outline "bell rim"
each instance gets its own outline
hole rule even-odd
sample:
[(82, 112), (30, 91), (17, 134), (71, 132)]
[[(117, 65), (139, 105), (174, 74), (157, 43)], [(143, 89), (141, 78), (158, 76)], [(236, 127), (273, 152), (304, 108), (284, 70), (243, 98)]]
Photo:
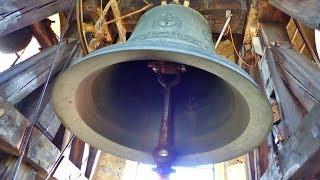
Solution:
[[(221, 77), (221, 72), (217, 74), (204, 65), (183, 62), (184, 64), (193, 66), (204, 70), (214, 74), (223, 79), (238, 90), (247, 102), (250, 113), (249, 123), (243, 133), (233, 141), (226, 145), (217, 149), (211, 151), (188, 155), (178, 157), (174, 164), (178, 166), (189, 166), (213, 163), (214, 162), (220, 162), (241, 156), (262, 143), (269, 132), (272, 124), (271, 111), (270, 104), (249, 75), (233, 63), (213, 52), (207, 51), (197, 47), (183, 44), (173, 44), (154, 41), (144, 41), (144, 43), (129, 42), (126, 43), (113, 45), (98, 50), (90, 54), (68, 69), (60, 76), (54, 86), (52, 100), (54, 109), (57, 115), (62, 122), (71, 132), (84, 141), (95, 147), (113, 155), (130, 160), (143, 162), (150, 164), (154, 164), (153, 159), (151, 154), (126, 147), (111, 141), (97, 133), (86, 124), (81, 118), (75, 107), (75, 96), (77, 87), (87, 75), (105, 67), (122, 62), (127, 62), (129, 59), (112, 62), (107, 62), (100, 58), (107, 54), (111, 56), (121, 56), (122, 53), (143, 51), (152, 53), (158, 52), (157, 57), (164, 54), (174, 53), (185, 55), (204, 60), (205, 64), (212, 63), (226, 73), (230, 75), (229, 82), (225, 77)], [(261, 107), (255, 106), (258, 104), (263, 106)], [(263, 127), (257, 128), (258, 125)], [(202, 50), (200, 54), (198, 50)], [(239, 73), (241, 75), (239, 80)]]

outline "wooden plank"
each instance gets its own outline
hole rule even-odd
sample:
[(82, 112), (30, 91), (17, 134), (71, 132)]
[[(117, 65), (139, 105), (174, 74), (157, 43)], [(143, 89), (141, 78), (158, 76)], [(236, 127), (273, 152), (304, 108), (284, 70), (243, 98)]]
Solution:
[(58, 40), (55, 34), (51, 28), (50, 25), (51, 25), (51, 21), (48, 19), (44, 19), (44, 20), (36, 22), (29, 26), (29, 28), (33, 35), (37, 40), (41, 48), (41, 49), (45, 49), (51, 46), (52, 46), (58, 42)]
[(264, 22), (280, 23), (287, 24), (290, 18), (289, 16), (282, 12), (278, 9), (274, 7), (268, 3), (268, 0), (258, 0), (257, 6), (258, 12), (258, 18), (259, 22)]
[(51, 101), (49, 101), (49, 102), (46, 106), (39, 119), (37, 124), (39, 125), (37, 127), (43, 132), (45, 131), (50, 137), (48, 138), (52, 139), (54, 138), (59, 128), (61, 123), (55, 112)]
[(75, 137), (72, 142), (71, 147), (70, 155), (69, 158), (72, 163), (78, 168), (81, 169), (82, 164), (83, 156), (85, 145), (85, 143), (81, 140)]
[(92, 179), (92, 177), (94, 173), (97, 163), (98, 160), (100, 156), (100, 154), (99, 150), (95, 148), (90, 146), (88, 160), (87, 159), (87, 164), (85, 172), (85, 177), (89, 178), (87, 179)]
[(1, 97), (0, 98), (0, 149), (6, 153), (18, 155), (24, 132), (26, 131), (27, 126), (29, 126), (28, 120), (14, 107), (9, 103), (6, 101)]
[[(0, 74), (1, 79), (0, 90), (0, 96), (4, 97), (8, 101), (13, 104), (17, 103), (41, 85), (47, 78), (47, 74), (49, 73), (51, 64), (55, 59), (59, 45), (55, 45), (31, 57), (24, 61), (32, 61), (29, 63), (25, 63), (17, 64), (13, 69), (9, 69), (1, 73)], [(74, 50), (75, 44), (73, 43), (70, 44), (62, 43), (60, 47), (60, 51), (57, 57), (55, 65), (53, 69), (53, 75), (59, 71), (63, 66), (64, 62), (68, 60), (70, 56), (74, 55)]]
[[(317, 55), (314, 39), (313, 37), (309, 37), (310, 35), (310, 28), (307, 27), (302, 25), (299, 21), (295, 20), (294, 19), (295, 24), (296, 24), (299, 31), (303, 39), (305, 44), (310, 52), (313, 59), (319, 68), (320, 66), (320, 61)], [(315, 34), (313, 33), (315, 32), (311, 31), (312, 34)]]
[(278, 102), (280, 106), (279, 107), (281, 116), (285, 123), (288, 127), (291, 133), (292, 133), (296, 130), (302, 119), (302, 117), (288, 89), (282, 80), (281, 77), (280, 73), (277, 67), (272, 53), (270, 49), (266, 47), (266, 54), (265, 54), (267, 62), (273, 82), (274, 84), (276, 97)]
[(54, 14), (65, 11), (68, 11), (71, 7), (73, 1), (69, 0), (30, 0), (26, 1), (16, 0), (5, 0), (1, 2), (0, 13), (0, 37), (14, 31), (30, 25), (35, 22), (42, 20)]
[(320, 30), (320, 4), (318, 0), (306, 0), (300, 1), (302, 0), (269, 0), (269, 3), (275, 7), (279, 9), (285, 13), (302, 22), (306, 25), (315, 29), (316, 29)]
[[(13, 179), (12, 175), (12, 170), (18, 157), (10, 155), (6, 155), (5, 157), (0, 160), (0, 178), (4, 180), (6, 180)], [(22, 162), (16, 177), (16, 179), (23, 180), (36, 180), (40, 178), (38, 175), (36, 170), (26, 162)]]
[(273, 45), (276, 43), (288, 44), (289, 45), (290, 40), (288, 35), (286, 31), (285, 32), (284, 24), (280, 23), (260, 23), (260, 27), (262, 35), (263, 38), (265, 42), (268, 42), (268, 44), (272, 44)]
[(288, 88), (284, 83), (281, 78), (281, 74), (276, 64), (273, 53), (269, 47), (271, 47), (280, 41), (284, 44), (289, 44), (290, 41), (287, 34), (285, 32), (285, 28), (280, 24), (261, 23), (261, 34), (263, 42), (266, 47), (265, 51), (265, 55), (264, 57), (267, 63), (270, 74), (270, 78), (272, 79), (274, 87), (275, 95), (277, 101), (279, 105), (279, 107), (281, 118), (289, 129), (290, 131), (289, 135), (295, 131), (302, 119), (302, 117), (293, 97), (292, 97)]
[(291, 47), (282, 45), (277, 46), (272, 48), (272, 51), (274, 55), (275, 59), (278, 64), (283, 70), (284, 76), (290, 88), (295, 95), (309, 112), (316, 102), (320, 100), (320, 69), (308, 59), (304, 56)]
[[(298, 128), (294, 133), (287, 141), (283, 147), (279, 150), (278, 154), (281, 170), (279, 179), (318, 179), (320, 171), (320, 160), (319, 162), (320, 154), (320, 102), (315, 105), (315, 106), (308, 114)], [(277, 165), (273, 163), (266, 172), (261, 179), (274, 179), (273, 167)]]
[[(3, 110), (2, 116), (0, 116), (0, 148), (9, 154), (13, 154), (18, 155), (21, 143), (23, 141), (23, 137), (24, 133), (29, 125), (28, 120), (14, 107), (7, 102), (2, 98), (0, 98), (0, 111)], [(58, 157), (60, 152), (49, 139), (38, 130), (35, 127), (32, 132), (30, 141), (26, 151), (26, 160), (33, 166), (38, 170), (48, 172)]]
[[(278, 119), (275, 115), (274, 118), (275, 120), (279, 120), (274, 124), (273, 128), (276, 128), (277, 130), (278, 131), (274, 131), (276, 135), (277, 136), (288, 137), (290, 133), (288, 132), (288, 128), (284, 120), (281, 116), (280, 111), (278, 107), (277, 97), (276, 96), (274, 83), (272, 78), (271, 77), (270, 70), (269, 70), (267, 61), (265, 57), (267, 56), (263, 55), (258, 64), (259, 66), (260, 75), (261, 83), (258, 82), (263, 90), (271, 105), (276, 103), (277, 104), (278, 112), (277, 111), (278, 115), (276, 116), (280, 116), (280, 119)], [(265, 51), (264, 49), (264, 53), (265, 55)]]
[(259, 176), (261, 177), (263, 173), (264, 174), (268, 168), (269, 164), (268, 157), (267, 159), (269, 151), (268, 138), (266, 138), (266, 139), (259, 147), (259, 156), (260, 162), (259, 160), (260, 166), (260, 172)]
[(37, 129), (33, 128), (30, 140), (28, 146), (26, 150), (26, 160), (34, 167), (39, 170), (43, 171), (47, 173), (51, 170), (55, 162), (58, 160), (60, 153), (59, 149), (56, 147), (54, 145), (50, 140)]

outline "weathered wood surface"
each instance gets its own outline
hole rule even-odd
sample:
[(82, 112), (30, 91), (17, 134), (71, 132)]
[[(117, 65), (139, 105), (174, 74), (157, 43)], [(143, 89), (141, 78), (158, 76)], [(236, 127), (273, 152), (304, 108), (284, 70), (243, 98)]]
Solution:
[(70, 9), (73, 1), (69, 0), (1, 0), (0, 3), (1, 4), (0, 9), (0, 36), (1, 36), (30, 25), (35, 22), (42, 20), (54, 14), (61, 12), (66, 11)]
[(279, 45), (271, 49), (273, 53), (276, 61), (283, 71), (285, 79), (291, 90), (307, 110), (310, 111), (312, 107), (316, 104), (316, 102), (320, 100), (320, 69), (308, 59), (294, 49), (288, 46), (283, 45)]
[(312, 58), (319, 68), (320, 66), (320, 61), (317, 53), (315, 41), (314, 35), (315, 37), (315, 33), (312, 28), (308, 27), (296, 20), (294, 20), (295, 23), (302, 37), (304, 42), (311, 54)]
[(95, 148), (90, 146), (89, 153), (88, 157), (87, 164), (85, 172), (85, 177), (89, 178), (87, 179), (92, 179), (92, 177), (94, 173), (97, 163), (98, 160), (100, 156), (100, 150), (99, 150)]
[[(6, 180), (10, 180), (14, 178), (12, 176), (13, 174), (12, 169), (14, 166), (17, 159), (17, 156), (7, 155), (2, 159), (0, 161), (0, 179)], [(16, 177), (18, 177), (15, 179), (22, 180), (34, 180), (41, 179), (38, 175), (36, 170), (34, 170), (32, 166), (25, 162), (22, 162), (19, 170)]]
[(123, 176), (126, 160), (109, 154), (107, 153), (102, 152), (99, 158), (98, 164), (95, 171), (93, 178), (94, 179), (107, 179), (120, 180)]
[(49, 136), (50, 139), (53, 139), (55, 136), (59, 128), (61, 123), (59, 119), (54, 111), (53, 106), (51, 101), (49, 101), (42, 113), (38, 121), (37, 126), (42, 132), (46, 132)]
[(273, 44), (271, 45), (275, 45), (275, 43), (281, 43), (290, 45), (290, 40), (288, 35), (285, 29), (285, 25), (282, 23), (260, 23), (260, 27), (262, 36), (264, 41), (269, 43), (265, 45)]
[(69, 158), (72, 163), (78, 168), (81, 169), (83, 158), (84, 151), (85, 145), (85, 143), (81, 140), (75, 137), (72, 142), (71, 145), (71, 149)]
[(281, 116), (285, 123), (288, 127), (291, 133), (290, 134), (294, 132), (296, 130), (302, 119), (302, 117), (295, 103), (293, 98), (290, 93), (289, 90), (282, 80), (281, 77), (279, 70), (276, 65), (273, 55), (270, 49), (266, 47), (266, 52), (265, 56), (270, 72), (271, 78), (273, 81), (276, 98), (280, 106), (279, 107)]
[(23, 62), (16, 65), (12, 68), (0, 73), (0, 96), (4, 97), (8, 101), (13, 104), (17, 103), (37, 88), (46, 81), (51, 66), (53, 61), (55, 61), (55, 65), (53, 68), (53, 75), (57, 73), (63, 66), (66, 61), (74, 54), (75, 45), (74, 43), (70, 44), (63, 43), (60, 45), (60, 49), (57, 55), (59, 45), (55, 45), (42, 51), (39, 53), (29, 58)]
[[(277, 175), (281, 175), (281, 179), (320, 179), (320, 160), (319, 162), (320, 154), (320, 102), (318, 102), (305, 118), (298, 128), (294, 133), (287, 141), (283, 147), (279, 150), (278, 154), (281, 170)], [(266, 172), (261, 179), (263, 180), (274, 179), (275, 175), (273, 168), (278, 165), (273, 163)]]
[[(275, 96), (278, 103), (280, 112), (281, 118), (289, 129), (290, 131), (289, 135), (295, 131), (302, 119), (300, 112), (288, 88), (284, 83), (281, 77), (281, 72), (277, 66), (275, 61), (274, 56), (270, 48), (268, 48), (272, 46), (280, 41), (285, 44), (289, 44), (290, 41), (287, 34), (285, 32), (285, 28), (280, 24), (261, 23), (261, 35), (264, 43), (266, 47), (265, 50), (265, 57), (270, 74), (270, 79), (272, 79), (273, 87), (274, 85)], [(271, 33), (274, 31), (275, 33)]]
[(19, 150), (23, 137), (23, 135), (27, 128), (29, 124), (28, 120), (14, 107), (9, 103), (6, 101), (1, 97), (0, 98), (0, 149), (5, 152), (11, 154), (15, 154), (15, 155), (19, 154)]
[[(247, 13), (247, 5), (245, 0), (227, 0), (229, 1), (221, 0), (212, 1), (208, 0), (195, 0), (190, 2), (190, 7), (200, 12), (208, 21), (210, 26), (213, 33), (220, 33), (226, 20), (226, 10), (231, 10), (233, 15), (231, 19), (230, 24), (232, 28), (233, 33), (242, 34), (244, 29), (245, 21)], [(146, 5), (145, 4), (144, 1), (136, 0), (125, 0), (120, 3), (121, 14), (124, 15), (139, 9)], [(143, 13), (138, 14), (134, 15), (127, 18), (123, 21), (126, 28), (127, 32), (132, 32), (136, 24)], [(160, 1), (156, 0), (147, 0), (155, 6), (160, 5)]]
[(58, 43), (58, 40), (55, 34), (51, 28), (50, 26), (52, 22), (48, 19), (44, 19), (44, 20), (36, 22), (30, 25), (29, 28), (32, 33), (32, 34), (37, 40), (41, 48), (41, 49), (45, 49)]
[(285, 24), (289, 21), (290, 17), (286, 14), (281, 11), (268, 3), (268, 0), (255, 0), (257, 1), (258, 17), (259, 22), (264, 22), (281, 23)]
[[(28, 120), (14, 107), (0, 97), (0, 147), (5, 153), (11, 154), (18, 155), (23, 137), (24, 133), (29, 125)], [(38, 170), (48, 172), (58, 157), (60, 152), (48, 138), (44, 135), (37, 129), (33, 128), (30, 141), (26, 151), (26, 158), (28, 162)]]
[(275, 7), (279, 9), (285, 13), (300, 21), (306, 25), (315, 29), (319, 29), (320, 31), (320, 4), (318, 0), (306, 0), (300, 1), (302, 0), (269, 0), (269, 3)]
[(51, 170), (54, 164), (58, 159), (60, 152), (58, 148), (56, 148), (52, 142), (37, 129), (33, 128), (31, 136), (26, 152), (26, 160), (34, 167), (39, 170), (43, 171), (47, 173)]

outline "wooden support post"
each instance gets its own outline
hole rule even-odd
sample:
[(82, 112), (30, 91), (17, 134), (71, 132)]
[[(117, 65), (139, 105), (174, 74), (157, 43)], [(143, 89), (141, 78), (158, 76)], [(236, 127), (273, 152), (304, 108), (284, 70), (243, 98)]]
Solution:
[[(298, 128), (294, 133), (287, 141), (285, 145), (279, 150), (278, 154), (278, 158), (280, 163), (282, 176), (278, 179), (316, 179), (320, 178), (320, 160), (319, 162), (320, 154), (320, 102), (318, 102), (305, 118)], [(274, 179), (273, 166), (270, 166), (266, 173), (262, 176), (261, 180)]]
[(23, 135), (29, 125), (29, 123), (27, 119), (15, 108), (1, 97), (0, 98), (0, 149), (5, 152), (11, 154), (18, 155), (19, 153), (20, 146), (23, 138)]
[(40, 46), (41, 46), (41, 49), (45, 49), (51, 46), (52, 46), (58, 42), (58, 40), (55, 34), (51, 28), (50, 26), (51, 22), (49, 19), (44, 19), (44, 20), (37, 22), (36, 22), (29, 26), (29, 28), (33, 35), (37, 40), (38, 41)]
[(302, 22), (306, 25), (315, 29), (319, 29), (320, 31), (320, 4), (318, 0), (306, 0), (302, 1), (298, 0), (269, 0), (269, 3), (275, 7), (279, 9), (285, 13)]
[[(294, 21), (302, 37), (304, 42), (311, 54), (313, 59), (319, 68), (320, 66), (320, 61), (318, 56), (317, 55), (314, 39), (311, 39), (314, 37), (310, 37), (310, 33), (306, 33), (308, 32), (307, 29), (308, 29), (307, 27), (302, 25), (299, 21), (295, 20)], [(310, 32), (310, 29), (309, 30)]]
[(259, 176), (261, 177), (263, 173), (264, 174), (268, 168), (269, 164), (268, 158), (266, 157), (268, 157), (269, 149), (268, 144), (268, 140), (266, 139), (259, 147), (259, 157), (260, 161), (259, 159), (260, 167), (260, 172)]
[(53, 143), (44, 135), (37, 129), (33, 128), (30, 141), (29, 142), (26, 152), (26, 160), (34, 167), (38, 170), (43, 171), (45, 174), (49, 172), (52, 168), (55, 163), (58, 159), (60, 152), (57, 147), (55, 147)]
[[(9, 154), (18, 155), (20, 154), (21, 143), (24, 139), (23, 140), (23, 135), (29, 125), (27, 119), (14, 107), (0, 97), (0, 114), (2, 111), (2, 115), (0, 117), (0, 148), (4, 151)], [(39, 171), (47, 174), (57, 160), (60, 152), (50, 140), (37, 129), (33, 128), (30, 141), (28, 146), (26, 150), (25, 159), (34, 167), (35, 171)]]
[(81, 169), (81, 168), (83, 157), (84, 150), (85, 144), (83, 141), (77, 138), (74, 138), (71, 145), (71, 150), (69, 158), (72, 163), (78, 168)]
[(316, 104), (316, 102), (320, 100), (320, 69), (308, 59), (304, 56), (291, 47), (282, 45), (279, 45), (272, 48), (273, 53), (276, 61), (279, 66), (282, 70), (285, 79), (289, 87), (294, 94), (306, 109), (310, 111), (312, 107)]
[(89, 152), (88, 161), (87, 159), (87, 164), (85, 172), (85, 177), (88, 177), (86, 178), (91, 179), (94, 173), (96, 166), (98, 160), (100, 155), (100, 152), (98, 152), (99, 150), (93, 147), (90, 147)]
[(302, 119), (302, 117), (295, 103), (293, 98), (290, 93), (289, 90), (284, 83), (281, 78), (280, 72), (279, 71), (276, 65), (273, 54), (269, 48), (266, 48), (266, 58), (265, 56), (270, 71), (271, 77), (273, 81), (274, 84), (276, 97), (279, 104), (280, 112), (282, 119), (289, 128), (291, 134), (296, 130)]
[[(6, 180), (13, 179), (11, 170), (14, 166), (17, 159), (17, 157), (12, 155), (5, 155), (7, 156), (0, 160), (0, 175), (1, 179)], [(19, 170), (17, 174), (17, 179), (22, 180), (32, 180), (41, 179), (38, 175), (37, 171), (30, 165), (28, 163), (24, 162), (22, 162), (22, 163)]]
[(263, 40), (266, 47), (265, 50), (265, 54), (263, 58), (266, 60), (267, 64), (270, 74), (270, 78), (272, 79), (274, 87), (275, 96), (279, 106), (281, 118), (289, 129), (290, 131), (288, 135), (292, 134), (295, 131), (302, 119), (302, 117), (298, 108), (295, 103), (294, 99), (291, 95), (289, 90), (282, 80), (280, 72), (277, 66), (276, 67), (276, 62), (273, 53), (269, 47), (273, 46), (280, 41), (285, 44), (289, 44), (290, 41), (283, 25), (284, 24), (273, 24), (261, 23), (261, 34)]
[(35, 22), (42, 20), (54, 14), (61, 12), (70, 10), (73, 0), (30, 0), (26, 1), (16, 0), (5, 0), (1, 1), (0, 14), (0, 36), (2, 36), (22, 28), (30, 25)]

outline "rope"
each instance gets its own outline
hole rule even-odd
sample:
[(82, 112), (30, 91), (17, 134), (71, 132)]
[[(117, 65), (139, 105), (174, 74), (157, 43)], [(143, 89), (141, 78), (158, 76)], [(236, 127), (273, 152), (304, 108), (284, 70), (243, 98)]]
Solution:
[(231, 40), (234, 51), (235, 51), (237, 56), (239, 60), (243, 62), (243, 64), (244, 64), (249, 67), (252, 68), (256, 67), (257, 63), (256, 59), (255, 62), (255, 64), (253, 65), (251, 65), (247, 63), (242, 59), (235, 46), (234, 39), (233, 40), (232, 30), (230, 25), (228, 25), (228, 31), (227, 31), (230, 35)]
[(105, 24), (107, 25), (113, 23), (117, 21), (128, 17), (141, 12), (153, 6), (153, 4), (149, 4), (140, 9), (125, 15), (114, 19), (106, 22)]

